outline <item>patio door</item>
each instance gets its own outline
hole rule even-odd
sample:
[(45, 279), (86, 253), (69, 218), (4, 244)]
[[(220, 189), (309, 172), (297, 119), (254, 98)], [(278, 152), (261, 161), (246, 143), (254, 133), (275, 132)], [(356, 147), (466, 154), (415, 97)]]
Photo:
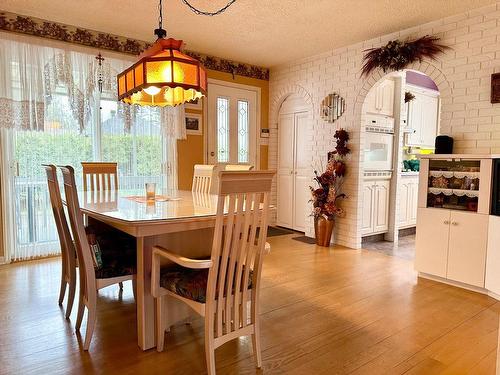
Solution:
[(160, 189), (166, 186), (165, 160), (167, 143), (162, 137), (158, 114), (146, 111), (138, 114), (134, 125), (130, 130), (124, 128), (124, 123), (117, 115), (117, 104), (115, 100), (98, 97), (95, 120), (82, 131), (72, 116), (67, 95), (61, 93), (55, 96), (47, 109), (43, 128), (36, 130), (2, 130), (2, 156), (7, 184), (4, 202), (7, 214), (6, 234), (8, 246), (7, 261), (25, 260), (58, 254), (60, 251), (58, 238), (51, 207), (43, 164), (72, 165), (75, 169), (77, 185), (82, 183), (81, 161), (117, 161), (120, 188), (131, 189), (143, 188), (145, 182), (156, 182)]
[(243, 86), (208, 83), (208, 162), (212, 164), (251, 164), (255, 166), (257, 162), (257, 154), (256, 147), (258, 123), (257, 115), (258, 91), (248, 89)]

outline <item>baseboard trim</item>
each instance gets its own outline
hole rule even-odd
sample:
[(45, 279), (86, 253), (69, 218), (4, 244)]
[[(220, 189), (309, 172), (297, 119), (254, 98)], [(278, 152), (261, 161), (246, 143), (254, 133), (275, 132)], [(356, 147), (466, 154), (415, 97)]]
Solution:
[(500, 301), (500, 295), (491, 291), (487, 291), (487, 295), (495, 299)]
[(428, 274), (419, 271), (418, 276), (423, 278), (439, 282), (446, 284), (464, 289), (482, 294), (487, 295), (500, 301), (500, 296), (484, 288), (474, 286), (464, 283), (456, 281), (451, 280), (437, 276)]

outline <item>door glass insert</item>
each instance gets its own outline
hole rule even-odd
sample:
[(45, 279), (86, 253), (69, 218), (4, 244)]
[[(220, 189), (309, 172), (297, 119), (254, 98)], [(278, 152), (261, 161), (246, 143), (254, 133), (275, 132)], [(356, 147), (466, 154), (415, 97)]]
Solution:
[(238, 100), (238, 163), (249, 163), (249, 112), (248, 108), (249, 106), (248, 101)]
[(217, 100), (217, 152), (218, 162), (229, 162), (229, 99), (222, 97), (218, 97)]

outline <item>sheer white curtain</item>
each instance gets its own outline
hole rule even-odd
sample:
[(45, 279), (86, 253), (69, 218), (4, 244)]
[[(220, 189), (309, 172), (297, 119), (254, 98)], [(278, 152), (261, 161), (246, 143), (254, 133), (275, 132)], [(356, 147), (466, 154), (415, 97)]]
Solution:
[[(9, 254), (7, 259), (22, 260), (55, 254), (59, 252), (57, 235), (53, 221), (42, 163), (74, 165), (78, 175), (81, 170), (80, 161), (114, 160), (118, 162), (121, 181), (128, 187), (135, 187), (151, 179), (161, 179), (163, 187), (176, 188), (177, 180), (177, 158), (176, 141), (185, 137), (183, 108), (136, 108), (116, 101), (116, 73), (130, 65), (130, 61), (108, 58), (99, 68), (95, 55), (16, 40), (5, 39), (0, 33), (0, 136), (2, 159), (2, 177), (4, 212)], [(99, 92), (97, 82), (99, 72), (103, 81), (103, 94)]]

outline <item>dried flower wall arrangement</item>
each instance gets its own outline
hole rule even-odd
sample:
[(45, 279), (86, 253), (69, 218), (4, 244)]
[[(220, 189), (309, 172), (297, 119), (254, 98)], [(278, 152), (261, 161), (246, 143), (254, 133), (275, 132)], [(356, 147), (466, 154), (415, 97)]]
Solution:
[(398, 40), (390, 41), (384, 46), (379, 48), (373, 48), (365, 50), (364, 63), (362, 70), (362, 76), (367, 76), (378, 67), (385, 72), (402, 70), (410, 64), (417, 61), (421, 61), (426, 58), (436, 60), (436, 56), (451, 48), (437, 42), (441, 39), (437, 37), (427, 35), (416, 40), (403, 42)]

